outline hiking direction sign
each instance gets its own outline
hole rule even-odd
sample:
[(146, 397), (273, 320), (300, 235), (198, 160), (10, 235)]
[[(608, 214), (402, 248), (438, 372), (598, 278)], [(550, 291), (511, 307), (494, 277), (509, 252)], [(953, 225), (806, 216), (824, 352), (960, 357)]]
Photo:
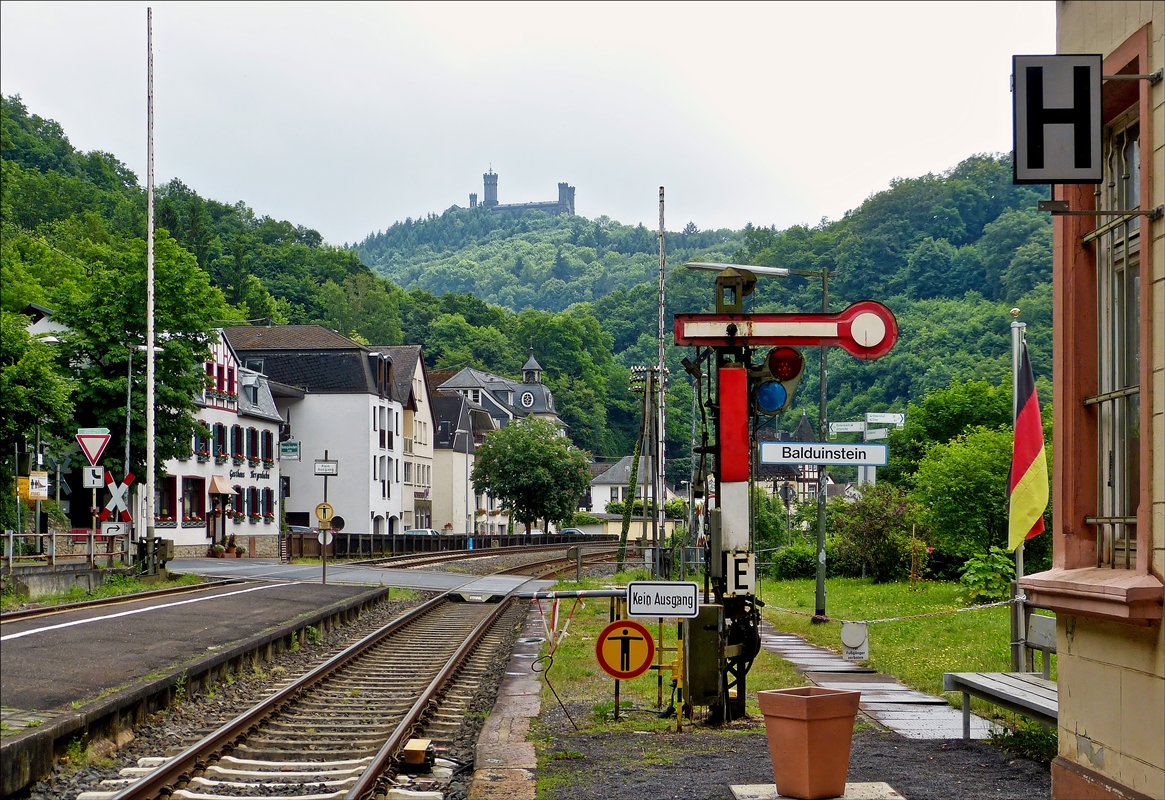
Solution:
[(75, 438), (91, 466), (96, 466), (111, 438), (108, 428), (82, 428), (77, 431)]

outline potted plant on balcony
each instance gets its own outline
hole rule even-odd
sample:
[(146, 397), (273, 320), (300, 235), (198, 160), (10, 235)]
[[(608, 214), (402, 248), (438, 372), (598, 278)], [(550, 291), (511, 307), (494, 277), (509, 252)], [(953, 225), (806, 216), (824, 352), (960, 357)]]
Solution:
[(758, 692), (758, 700), (765, 723), (777, 792), (783, 797), (811, 800), (838, 797), (844, 794), (852, 740), (853, 727), (860, 700), (860, 692), (809, 686)]

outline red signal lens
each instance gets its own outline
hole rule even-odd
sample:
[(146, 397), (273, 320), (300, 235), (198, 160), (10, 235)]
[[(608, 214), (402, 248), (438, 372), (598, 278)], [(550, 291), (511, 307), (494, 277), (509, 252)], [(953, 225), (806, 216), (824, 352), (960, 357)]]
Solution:
[(773, 349), (769, 354), (768, 359), (769, 372), (778, 380), (784, 381), (793, 379), (800, 374), (804, 366), (804, 359), (800, 352), (790, 347), (781, 347)]

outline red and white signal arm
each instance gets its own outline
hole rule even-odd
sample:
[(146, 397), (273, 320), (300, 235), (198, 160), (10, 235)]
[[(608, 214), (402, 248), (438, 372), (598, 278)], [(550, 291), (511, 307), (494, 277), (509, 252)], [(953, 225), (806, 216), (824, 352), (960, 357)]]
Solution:
[(675, 344), (679, 346), (711, 346), (715, 347), (783, 345), (788, 346), (837, 346), (862, 360), (874, 360), (887, 354), (897, 341), (898, 327), (893, 312), (881, 303), (865, 299), (838, 313), (729, 314), (725, 313), (676, 314), (674, 324)]

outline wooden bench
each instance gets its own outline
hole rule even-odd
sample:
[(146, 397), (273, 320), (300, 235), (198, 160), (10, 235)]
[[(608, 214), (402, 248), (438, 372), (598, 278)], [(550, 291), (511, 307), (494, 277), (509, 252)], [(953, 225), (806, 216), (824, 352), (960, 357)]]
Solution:
[(963, 693), (963, 739), (970, 739), (970, 696), (972, 695), (1037, 720), (1045, 724), (1055, 726), (1058, 718), (1058, 685), (1050, 679), (1050, 655), (1056, 652), (1055, 617), (1032, 615), (1029, 620), (1026, 647), (1042, 652), (1042, 674), (1033, 672), (959, 673), (944, 673), (943, 691), (958, 691)]

